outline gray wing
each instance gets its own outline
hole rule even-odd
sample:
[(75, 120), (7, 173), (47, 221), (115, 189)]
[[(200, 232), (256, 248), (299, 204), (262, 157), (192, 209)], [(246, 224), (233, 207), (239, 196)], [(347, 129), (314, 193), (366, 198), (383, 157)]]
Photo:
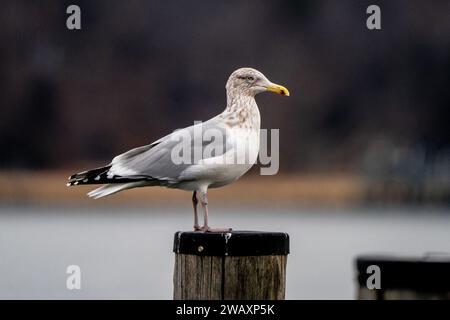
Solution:
[(198, 124), (184, 129), (178, 130), (148, 145), (133, 149), (114, 158), (109, 171), (112, 175), (124, 177), (137, 177), (142, 176), (147, 178), (151, 178), (172, 183), (179, 182), (179, 178), (182, 172), (190, 166), (202, 159), (216, 156), (220, 156), (232, 148), (232, 144), (228, 141), (225, 127), (220, 123), (216, 117), (206, 122)]

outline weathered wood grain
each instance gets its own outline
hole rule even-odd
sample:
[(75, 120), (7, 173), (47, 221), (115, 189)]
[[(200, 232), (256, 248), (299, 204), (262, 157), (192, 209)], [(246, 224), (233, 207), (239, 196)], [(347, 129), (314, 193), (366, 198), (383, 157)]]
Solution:
[(214, 256), (199, 256), (184, 254), (176, 254), (175, 259), (174, 284), (174, 300), (190, 300), (192, 299), (207, 300), (221, 299), (222, 285), (222, 258)]
[(277, 300), (284, 299), (285, 295), (285, 281), (287, 256), (278, 255), (274, 256), (247, 256), (225, 257), (224, 271), (225, 277), (223, 299), (255, 300), (259, 299), (264, 300)]
[(197, 299), (201, 300), (238, 299), (247, 300), (251, 299), (258, 300), (275, 300), (284, 299), (285, 295), (285, 284), (287, 256), (283, 255), (261, 256), (204, 256), (185, 254), (176, 254), (175, 259), (174, 282), (174, 299), (179, 300), (186, 300)]

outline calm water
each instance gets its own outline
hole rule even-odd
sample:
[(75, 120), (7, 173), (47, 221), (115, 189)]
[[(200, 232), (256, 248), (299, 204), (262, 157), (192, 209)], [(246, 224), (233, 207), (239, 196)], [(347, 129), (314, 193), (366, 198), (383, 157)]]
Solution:
[[(192, 222), (190, 208), (97, 208), (93, 209), (73, 207), (66, 208), (0, 207), (0, 298), (65, 299), (93, 298), (104, 299), (171, 299), (173, 262), (172, 238), (175, 231), (189, 229)], [(354, 256), (363, 253), (398, 253), (404, 255), (422, 255), (428, 252), (450, 252), (450, 210), (436, 209), (354, 209), (350, 210), (284, 209), (224, 209), (212, 208), (212, 226), (229, 226), (243, 230), (267, 230), (288, 232), (291, 237), (291, 254), (288, 260), (287, 283), (287, 299), (355, 299)], [(82, 273), (82, 290), (66, 290), (66, 267), (73, 264), (80, 265)]]

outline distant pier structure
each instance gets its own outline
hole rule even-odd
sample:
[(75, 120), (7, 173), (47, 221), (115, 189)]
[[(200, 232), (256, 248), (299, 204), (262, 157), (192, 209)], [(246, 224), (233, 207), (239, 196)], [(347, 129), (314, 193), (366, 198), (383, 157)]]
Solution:
[(173, 296), (174, 300), (190, 300), (194, 299), (203, 300), (280, 300), (285, 298), (287, 256), (289, 252), (289, 237), (287, 233), (276, 232), (234, 231), (227, 233), (201, 232), (180, 232), (175, 232), (174, 241), (175, 264), (173, 281), (174, 287)]
[(358, 285), (357, 298), (361, 300), (450, 300), (450, 255), (431, 254), (423, 257), (404, 257), (372, 255), (365, 255), (359, 256), (356, 260), (356, 264)]

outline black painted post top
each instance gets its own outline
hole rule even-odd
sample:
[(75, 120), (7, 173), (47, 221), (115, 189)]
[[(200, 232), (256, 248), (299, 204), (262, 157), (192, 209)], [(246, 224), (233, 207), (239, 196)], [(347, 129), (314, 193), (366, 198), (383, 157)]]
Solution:
[(179, 231), (175, 233), (173, 251), (176, 253), (197, 255), (210, 256), (253, 256), (276, 255), (285, 255), (289, 254), (289, 237), (288, 233), (276, 232), (244, 231), (234, 231), (227, 233), (203, 232), (185, 232)]
[(358, 273), (358, 280), (360, 287), (365, 287), (368, 278), (372, 274), (367, 272), (367, 268), (372, 265), (380, 267), (381, 281), (381, 286), (383, 290), (406, 289), (421, 292), (450, 292), (450, 256), (435, 256), (411, 258), (391, 256), (365, 255), (359, 256), (356, 260), (356, 266)]

